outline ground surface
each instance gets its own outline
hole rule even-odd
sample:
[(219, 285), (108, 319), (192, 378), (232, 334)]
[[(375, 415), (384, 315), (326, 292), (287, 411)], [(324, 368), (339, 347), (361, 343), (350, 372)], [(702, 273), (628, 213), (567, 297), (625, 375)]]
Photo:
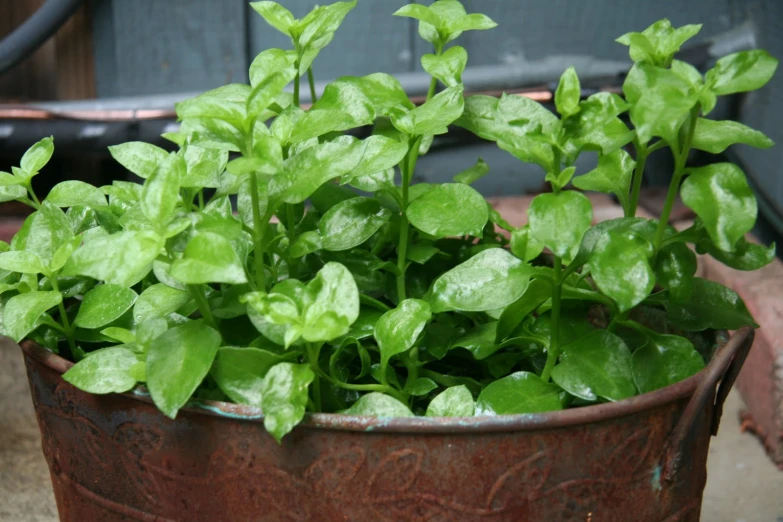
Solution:
[[(58, 520), (50, 484), (48, 470), (41, 451), (38, 428), (32, 408), (21, 353), (11, 350), (0, 350), (0, 522), (45, 522)], [(783, 474), (770, 462), (760, 444), (752, 435), (740, 433), (738, 414), (742, 404), (738, 395), (733, 393), (727, 402), (720, 433), (712, 442), (709, 461), (709, 475), (705, 494), (702, 521), (707, 522), (783, 522)]]

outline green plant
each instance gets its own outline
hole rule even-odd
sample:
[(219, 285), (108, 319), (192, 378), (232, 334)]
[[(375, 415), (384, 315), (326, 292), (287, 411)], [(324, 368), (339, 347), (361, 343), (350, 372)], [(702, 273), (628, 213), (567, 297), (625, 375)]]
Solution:
[[(736, 122), (706, 120), (718, 96), (759, 88), (771, 78), (778, 62), (762, 50), (723, 57), (705, 76), (672, 56), (700, 26), (671, 27), (666, 19), (619, 39), (636, 63), (624, 83), (625, 98), (602, 92), (583, 99), (575, 69), (564, 72), (554, 97), (558, 116), (527, 97), (464, 96), (461, 76), (468, 59), (464, 47), (447, 45), (465, 31), (495, 27), (484, 14), (467, 14), (457, 0), (439, 0), (428, 7), (412, 3), (394, 14), (419, 19), (419, 34), (435, 47), (421, 62), (433, 79), (425, 103), (415, 107), (394, 77), (382, 73), (336, 79), (307, 111), (299, 107), (299, 79), (306, 74), (315, 100), (311, 65), (356, 1), (317, 7), (300, 21), (274, 1), (251, 4), (271, 26), (292, 38), (293, 50), (262, 51), (249, 68), (250, 85), (230, 84), (177, 104), (182, 130), (164, 136), (180, 148), (174, 153), (138, 141), (111, 147), (113, 158), (145, 181), (141, 184), (117, 181), (100, 189), (75, 180), (59, 183), (41, 203), (29, 183), (53, 154), (51, 137), (34, 144), (11, 174), (0, 174), (2, 201), (21, 200), (36, 209), (0, 257), (4, 332), (17, 341), (30, 338), (77, 361), (63, 378), (91, 393), (124, 392), (143, 382), (162, 413), (172, 418), (189, 400), (227, 400), (264, 408), (266, 429), (279, 440), (311, 410), (385, 416), (461, 416), (539, 412), (625, 398), (666, 386), (700, 371), (709, 354), (693, 332), (755, 324), (740, 298), (728, 288), (696, 277), (696, 249), (738, 269), (753, 270), (771, 262), (775, 251), (743, 239), (756, 220), (756, 202), (739, 167), (725, 162), (691, 169), (686, 162), (692, 148), (717, 154), (733, 143), (770, 147), (769, 138)], [(452, 124), (464, 127), (526, 162), (540, 165), (553, 191), (534, 198), (525, 227), (510, 227), (469, 184), (489, 172), (482, 160), (444, 184), (413, 183), (418, 157)], [(672, 152), (676, 168), (661, 220), (635, 218), (645, 158), (664, 147)], [(627, 217), (593, 225), (590, 199), (567, 186), (615, 194)], [(678, 232), (666, 223), (677, 193), (699, 217), (691, 228)], [(578, 176), (573, 165), (583, 151), (598, 151), (597, 168)], [(373, 133), (361, 140), (345, 132), (368, 125)], [(627, 112), (633, 131), (620, 117)], [(624, 148), (632, 143), (635, 160)], [(283, 90), (293, 80), (293, 94)]]

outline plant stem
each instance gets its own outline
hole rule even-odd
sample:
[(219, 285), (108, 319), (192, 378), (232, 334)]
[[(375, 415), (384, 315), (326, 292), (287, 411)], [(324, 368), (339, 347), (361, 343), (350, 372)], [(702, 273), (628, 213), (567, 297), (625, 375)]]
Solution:
[(405, 272), (407, 261), (407, 252), (409, 228), (409, 223), (406, 214), (408, 203), (408, 193), (410, 184), (418, 157), (418, 151), (422, 138), (419, 137), (413, 141), (408, 153), (401, 164), (402, 178), (402, 197), (400, 231), (397, 251), (398, 253), (397, 265), (398, 271), (396, 282), (398, 303), (406, 298), (405, 277)]
[(377, 392), (386, 393), (393, 396), (402, 402), (406, 402), (406, 398), (391, 386), (382, 384), (356, 384), (346, 383), (335, 379), (321, 370), (319, 368), (319, 375), (335, 386), (344, 389), (358, 391)]
[(310, 67), (307, 72), (308, 80), (311, 96), (311, 103), (314, 104), (317, 102), (317, 97), (315, 88), (314, 77), (312, 70), (312, 67)]
[(554, 278), (552, 296), (550, 345), (547, 354), (547, 358), (543, 372), (542, 370), (541, 378), (544, 382), (548, 382), (556, 362), (559, 355), (559, 327), (561, 307), (562, 287), (562, 261), (560, 257), (554, 256)]
[(300, 103), (300, 76), (298, 71), (299, 63), (298, 60), (295, 65), (297, 72), (295, 76), (294, 82), (294, 86), (293, 101), (294, 106), (299, 107)]
[(671, 181), (655, 235), (654, 242), (654, 247), (656, 254), (660, 248), (676, 197), (679, 191), (680, 185), (684, 175), (686, 162), (689, 154), (697, 120), (700, 112), (700, 103), (697, 103), (691, 111), (690, 117), (687, 123), (689, 125), (687, 134), (681, 147), (671, 143), (672, 152), (675, 162), (675, 170)]
[(432, 98), (434, 96), (436, 88), (437, 88), (437, 79), (433, 77), (431, 80), (428, 91), (426, 99), (428, 100)]
[(199, 209), (202, 210), (204, 209), (205, 203), (203, 191), (203, 189), (199, 189), (198, 192), (198, 201)]
[(254, 234), (254, 253), (257, 291), (266, 291), (266, 280), (264, 262), (264, 238), (266, 230), (266, 226), (265, 219), (261, 215), (259, 207), (258, 188), (258, 174), (254, 171), (250, 176), (250, 184)]
[[(60, 314), (63, 330), (66, 336), (67, 342), (73, 356), (76, 358), (81, 351), (77, 349), (74, 338), (74, 329), (70, 323), (63, 301), (61, 300), (57, 307)], [(54, 274), (49, 278), (52, 288), (55, 292), (60, 292), (56, 274)]]
[(320, 377), (323, 372), (320, 368), (319, 361), (320, 350), (322, 345), (314, 343), (307, 343), (307, 354), (311, 368), (315, 376), (313, 382), (313, 401), (317, 412), (318, 411), (322, 411), (322, 407), (320, 381)]
[(36, 210), (40, 208), (41, 203), (39, 199), (37, 197), (32, 188), (31, 182), (29, 179), (28, 182), (24, 185), (32, 201), (33, 205), (32, 205)]
[(203, 318), (210, 327), (217, 329), (217, 327), (213, 317), (202, 285), (197, 285), (188, 285), (192, 295)]
[(625, 217), (633, 217), (636, 215), (645, 165), (649, 153), (646, 145), (639, 142), (637, 137), (634, 142), (634, 145), (637, 152), (636, 163), (636, 167), (633, 176), (633, 186), (630, 201), (625, 213)]

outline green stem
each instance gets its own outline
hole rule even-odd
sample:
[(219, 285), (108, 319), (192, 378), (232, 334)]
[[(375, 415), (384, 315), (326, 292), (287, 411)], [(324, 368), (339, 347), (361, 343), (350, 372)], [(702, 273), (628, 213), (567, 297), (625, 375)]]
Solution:
[(681, 147), (672, 144), (672, 150), (675, 162), (675, 170), (671, 181), (655, 235), (654, 242), (655, 253), (657, 253), (661, 246), (675, 200), (682, 180), (685, 172), (685, 166), (687, 162), (696, 125), (700, 110), (700, 103), (697, 103), (693, 108), (689, 119), (686, 123), (689, 125), (687, 134)]
[(396, 398), (402, 402), (407, 402), (405, 397), (391, 386), (382, 384), (358, 384), (346, 383), (333, 378), (326, 373), (319, 369), (319, 375), (335, 386), (343, 389), (368, 392), (379, 392), (388, 394)]
[[(64, 332), (66, 336), (67, 342), (73, 356), (76, 357), (81, 351), (76, 346), (74, 336), (74, 329), (69, 320), (64, 304), (61, 299), (58, 308)], [(53, 274), (49, 279), (53, 290), (59, 293), (59, 285), (57, 281), (57, 274)]]
[(426, 99), (428, 100), (432, 98), (434, 96), (436, 88), (437, 88), (437, 79), (433, 77), (431, 80), (428, 91)]
[(210, 327), (217, 329), (217, 327), (213, 317), (202, 285), (188, 285), (190, 291), (203, 318)]
[(266, 225), (264, 217), (260, 213), (258, 193), (258, 174), (254, 171), (250, 176), (251, 199), (253, 219), (254, 237), (254, 247), (256, 286), (258, 291), (266, 291), (266, 279), (264, 261), (264, 238), (266, 231)]
[(633, 176), (633, 187), (630, 201), (625, 213), (625, 217), (632, 217), (636, 215), (645, 165), (649, 153), (645, 144), (640, 143), (637, 138), (634, 143), (637, 152), (636, 163), (636, 167)]
[(36, 210), (40, 208), (41, 203), (39, 199), (37, 197), (32, 188), (31, 182), (28, 179), (28, 182), (24, 185), (27, 191), (30, 196), (30, 198), (34, 204), (33, 206)]
[(307, 71), (308, 81), (310, 90), (311, 98), (311, 103), (314, 104), (317, 102), (317, 97), (315, 88), (314, 77), (311, 66)]
[(310, 365), (315, 377), (313, 381), (313, 400), (316, 411), (322, 411), (321, 391), (320, 382), (320, 375), (324, 372), (320, 369), (319, 360), (320, 350), (322, 345), (314, 343), (307, 343), (307, 354)]
[(205, 203), (203, 191), (203, 189), (199, 189), (198, 192), (198, 201), (199, 209), (202, 210), (204, 209)]
[(300, 104), (300, 76), (298, 70), (299, 64), (298, 60), (295, 65), (297, 72), (295, 76), (294, 83), (293, 105), (298, 108)]
[(418, 151), (422, 138), (419, 137), (413, 141), (408, 153), (401, 164), (402, 178), (402, 195), (401, 214), (400, 231), (397, 250), (398, 254), (397, 265), (398, 271), (396, 283), (398, 303), (406, 298), (405, 275), (407, 260), (407, 252), (409, 229), (409, 223), (406, 214), (408, 203), (408, 195), (410, 183), (412, 179), (418, 157)]
[(544, 369), (541, 374), (541, 378), (544, 382), (548, 382), (556, 362), (559, 355), (559, 327), (561, 307), (562, 287), (562, 261), (560, 257), (555, 256), (554, 261), (554, 279), (552, 291), (551, 322), (551, 328), (550, 345), (547, 354), (547, 358)]

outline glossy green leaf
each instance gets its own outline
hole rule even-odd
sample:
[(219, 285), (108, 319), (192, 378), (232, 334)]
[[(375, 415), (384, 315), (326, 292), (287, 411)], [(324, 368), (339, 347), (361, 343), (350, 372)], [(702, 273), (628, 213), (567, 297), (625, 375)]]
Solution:
[(462, 74), (465, 69), (467, 63), (468, 57), (467, 51), (461, 46), (452, 46), (440, 55), (426, 54), (422, 56), (421, 61), (423, 69), (433, 77), (439, 80), (448, 87), (453, 87), (462, 83)]
[(691, 299), (686, 303), (665, 302), (669, 320), (676, 326), (687, 331), (701, 331), (709, 328), (735, 330), (746, 325), (758, 327), (743, 301), (736, 292), (718, 283), (700, 278), (693, 278), (692, 286)]
[(632, 360), (634, 381), (641, 394), (657, 390), (681, 381), (697, 373), (704, 368), (704, 360), (688, 339), (675, 335), (659, 334), (646, 329), (647, 342), (633, 353)]
[(717, 154), (722, 152), (731, 145), (739, 143), (765, 149), (773, 146), (774, 142), (761, 132), (734, 121), (716, 121), (703, 118), (698, 118), (691, 145), (693, 148)]
[(679, 50), (683, 43), (697, 34), (701, 28), (701, 24), (691, 24), (674, 29), (668, 19), (663, 19), (655, 22), (641, 33), (633, 32), (627, 33), (615, 40), (619, 43), (628, 46), (630, 57), (637, 62), (648, 62), (665, 68), (671, 61), (672, 56)]
[(713, 258), (730, 267), (738, 270), (751, 271), (761, 268), (772, 262), (775, 258), (775, 254), (776, 248), (775, 243), (766, 246), (750, 242), (743, 237), (737, 243), (732, 252), (726, 252), (716, 247), (709, 238), (704, 239), (699, 241), (697, 245), (701, 252), (709, 253)]
[(655, 286), (655, 276), (651, 263), (654, 250), (652, 245), (645, 237), (629, 230), (617, 229), (606, 232), (596, 241), (590, 261), (591, 273), (596, 284), (601, 291), (616, 302), (621, 312), (631, 309), (647, 297)]
[(462, 83), (442, 91), (420, 106), (401, 115), (392, 114), (391, 119), (394, 127), (410, 136), (433, 135), (444, 134), (448, 132), (448, 126), (460, 117), (464, 109), (463, 90)]
[(489, 322), (475, 327), (456, 339), (449, 345), (449, 349), (463, 348), (471, 353), (476, 360), (483, 360), (492, 355), (500, 349), (496, 340), (498, 322)]
[(0, 254), (0, 269), (15, 272), (27, 274), (41, 274), (47, 272), (47, 267), (38, 255), (32, 252), (24, 251), (7, 251)]
[(279, 199), (286, 203), (301, 203), (313, 194), (321, 185), (330, 180), (350, 172), (359, 164), (363, 152), (363, 148), (360, 141), (336, 141), (316, 145), (286, 160), (283, 172), (276, 176), (270, 181), (269, 188), (270, 198)]
[(133, 315), (135, 323), (139, 324), (149, 319), (160, 317), (164, 317), (171, 313), (175, 312), (184, 306), (192, 299), (190, 293), (185, 291), (174, 288), (161, 283), (148, 286), (139, 296), (134, 305)]
[(196, 284), (219, 283), (239, 284), (247, 282), (246, 276), (243, 264), (230, 241), (218, 234), (210, 232), (199, 232), (189, 241), (181, 259), (176, 259), (171, 266), (171, 276), (186, 284)]
[(591, 224), (592, 218), (592, 207), (588, 198), (582, 194), (574, 191), (565, 191), (557, 194), (553, 193), (540, 194), (534, 198), (528, 211), (530, 231), (535, 240), (546, 246), (556, 255), (569, 262), (576, 256), (582, 237)]
[(198, 319), (173, 327), (150, 342), (147, 354), (147, 387), (156, 406), (168, 417), (174, 418), (180, 408), (184, 406), (201, 383), (208, 373), (221, 342), (221, 335)]
[(12, 296), (5, 304), (3, 312), (3, 323), (6, 334), (17, 343), (21, 341), (33, 330), (38, 326), (42, 315), (62, 302), (62, 296), (59, 292), (49, 291), (33, 291)]
[(364, 94), (373, 104), (378, 116), (388, 116), (392, 109), (401, 108), (409, 110), (415, 107), (408, 97), (397, 79), (390, 75), (385, 73), (375, 73), (361, 77), (352, 77), (348, 76), (338, 78), (338, 81), (351, 83), (361, 89)]
[(271, 367), (264, 377), (261, 389), (261, 404), (264, 414), (264, 425), (267, 430), (278, 442), (298, 424), (304, 416), (308, 398), (308, 387), (315, 377), (309, 365), (281, 362)]
[(482, 158), (478, 158), (476, 164), (462, 171), (454, 176), (453, 181), (455, 182), (469, 185), (480, 179), (489, 173), (489, 166)]
[(579, 104), (581, 96), (581, 89), (578, 77), (574, 67), (569, 67), (561, 76), (555, 94), (555, 105), (557, 111), (564, 119), (579, 112), (580, 110)]
[(263, 51), (254, 58), (249, 69), (249, 76), (251, 87), (255, 88), (261, 81), (270, 75), (293, 66), (296, 60), (296, 51), (271, 48)]
[(132, 289), (112, 284), (103, 284), (95, 287), (85, 294), (74, 322), (77, 327), (88, 329), (96, 329), (104, 326), (119, 318), (134, 305), (138, 296)]
[(491, 383), (483, 389), (477, 400), (476, 407), (476, 415), (496, 415), (534, 413), (559, 410), (563, 409), (562, 390), (556, 385), (543, 382), (537, 375), (527, 372), (516, 372)]
[(778, 60), (770, 55), (767, 51), (756, 49), (755, 50), (743, 51), (725, 56), (717, 60), (716, 64), (706, 75), (706, 82), (713, 92), (719, 95), (724, 95), (755, 90), (764, 86), (773, 76), (777, 68)]
[(624, 217), (603, 221), (589, 228), (585, 233), (577, 256), (572, 263), (577, 266), (581, 266), (589, 261), (598, 242), (606, 233), (613, 230), (619, 233), (631, 233), (652, 242), (657, 228), (657, 222), (653, 220), (633, 217)]
[(27, 251), (38, 255), (44, 263), (49, 263), (58, 249), (63, 245), (71, 240), (73, 233), (68, 219), (62, 210), (49, 202), (44, 202), (39, 209), (25, 220), (23, 228), (14, 239), (14, 249)]
[(290, 67), (273, 73), (260, 80), (254, 87), (247, 99), (246, 106), (247, 115), (251, 120), (260, 116), (269, 106), (273, 104), (287, 85), (295, 78), (296, 72), (293, 67)]
[(636, 163), (626, 151), (618, 149), (607, 155), (600, 155), (597, 168), (573, 179), (573, 186), (583, 190), (614, 194), (625, 208), (627, 204), (630, 191), (631, 180)]
[(318, 47), (322, 45), (319, 41), (331, 35), (338, 29), (346, 15), (356, 6), (357, 0), (332, 3), (313, 10), (306, 18), (302, 20), (304, 27), (298, 42), (303, 46), (314, 45)]
[(544, 245), (535, 239), (532, 235), (529, 224), (522, 227), (511, 231), (510, 249), (513, 254), (523, 261), (528, 262), (538, 257), (544, 249)]
[(341, 412), (347, 415), (382, 417), (413, 417), (414, 415), (406, 405), (394, 398), (378, 392), (372, 392), (361, 396), (349, 409)]
[(10, 186), (0, 186), (0, 203), (18, 200), (24, 200), (27, 195), (27, 191), (23, 186), (19, 185), (12, 185)]
[(467, 235), (480, 236), (485, 225), (489, 218), (488, 209), (483, 196), (470, 186), (460, 183), (444, 183), (411, 202), (406, 211), (406, 215), (413, 226), (429, 235), (440, 238), (445, 237)]
[(251, 2), (250, 5), (257, 13), (261, 15), (268, 24), (280, 32), (288, 36), (289, 30), (295, 21), (294, 17), (291, 12), (281, 5), (276, 2), (270, 1), (259, 1), (257, 2)]
[(470, 417), (474, 415), (475, 407), (475, 402), (471, 393), (466, 386), (461, 385), (448, 388), (435, 397), (430, 403), (426, 411), (426, 416), (431, 417)]
[(530, 279), (531, 271), (529, 267), (505, 250), (498, 248), (491, 248), (481, 252), (440, 276), (433, 285), (430, 303), (434, 313), (450, 310), (473, 311), (484, 311), (502, 308), (514, 302), (522, 296), (527, 288)]
[(697, 259), (695, 253), (683, 242), (675, 242), (661, 248), (656, 257), (654, 269), (657, 283), (664, 288), (669, 290), (670, 297), (674, 300), (685, 301), (689, 299), (692, 287), (692, 281), (697, 269)]
[(147, 178), (157, 172), (159, 165), (166, 161), (168, 157), (168, 153), (164, 150), (156, 146), (142, 142), (127, 142), (127, 143), (111, 146), (109, 147), (109, 151), (113, 158), (129, 171), (142, 178)]
[[(237, 195), (237, 211), (242, 220), (247, 226), (252, 227), (254, 222), (253, 211), (252, 183), (248, 177), (240, 185)], [(261, 216), (265, 216), (269, 210), (268, 181), (261, 179), (256, 182), (257, 194), (256, 194), (258, 206), (257, 213)], [(251, 176), (256, 174), (250, 174)]]
[(89, 356), (78, 362), (63, 374), (63, 379), (81, 390), (95, 394), (123, 393), (133, 388), (136, 384), (136, 380), (131, 373), (131, 368), (139, 362), (137, 356), (127, 348), (119, 346), (115, 346), (91, 352)]
[(52, 189), (47, 196), (46, 201), (59, 207), (64, 207), (85, 206), (95, 208), (102, 208), (107, 206), (107, 201), (101, 190), (87, 183), (76, 180), (68, 180), (57, 184)]
[(362, 140), (362, 146), (361, 159), (355, 168), (348, 173), (342, 181), (349, 182), (358, 177), (371, 175), (386, 171), (394, 167), (400, 163), (408, 152), (408, 143), (383, 136), (378, 135), (374, 135)]
[(555, 366), (552, 372), (552, 380), (558, 385), (572, 395), (588, 401), (594, 401), (599, 398), (611, 401), (617, 401), (636, 395), (636, 387), (634, 383), (630, 351), (622, 339), (606, 330), (597, 330), (574, 342), (562, 347), (559, 364)]
[(691, 169), (690, 174), (681, 187), (681, 195), (683, 202), (699, 216), (715, 245), (721, 250), (731, 251), (740, 239), (754, 227), (757, 215), (757, 204), (756, 199), (741, 169), (734, 164), (726, 163), (718, 163)]
[(252, 348), (220, 347), (217, 353), (210, 374), (223, 392), (234, 402), (257, 407), (262, 407), (264, 377), (273, 366), (282, 361), (281, 357), (271, 352), (262, 349)]
[(630, 71), (623, 85), (623, 90), (630, 105), (630, 115), (640, 141), (646, 143), (654, 136), (662, 137), (671, 143), (677, 141), (677, 133), (681, 125), (689, 116), (691, 110), (698, 100), (698, 96), (688, 83), (673, 71), (645, 63), (637, 63)]
[(238, 129), (243, 126), (247, 115), (246, 110), (247, 100), (251, 92), (251, 87), (245, 84), (234, 83), (222, 86), (203, 93), (193, 98), (186, 99), (175, 104), (175, 108), (178, 116), (181, 120), (196, 120), (203, 121), (208, 118), (214, 122), (220, 121)]
[(413, 18), (417, 20), (425, 22), (437, 27), (441, 24), (440, 18), (428, 7), (423, 5), (412, 3), (413, 4), (408, 4), (398, 9), (393, 15), (396, 16)]
[(177, 156), (169, 156), (166, 160), (160, 163), (157, 170), (148, 177), (143, 186), (140, 204), (142, 212), (153, 225), (160, 227), (168, 223), (176, 208), (179, 197), (179, 180), (186, 170), (185, 160)]
[(81, 275), (121, 286), (131, 286), (142, 279), (152, 269), (152, 264), (163, 246), (163, 241), (156, 233), (149, 231), (126, 231), (106, 236), (98, 237), (87, 242), (73, 253), (63, 269), (63, 275)]
[(313, 280), (309, 282), (303, 300), (304, 301), (302, 336), (308, 342), (330, 341), (347, 333), (358, 317), (360, 308), (359, 301), (359, 292), (352, 274), (344, 265), (334, 262), (329, 262), (324, 265)]
[(323, 247), (321, 236), (318, 231), (307, 231), (297, 236), (296, 241), (291, 246), (288, 253), (294, 258), (299, 258), (322, 249)]
[(49, 161), (54, 151), (53, 138), (51, 136), (42, 139), (30, 147), (24, 154), (20, 162), (20, 167), (24, 174), (25, 178), (29, 179), (40, 171)]
[(365, 242), (391, 217), (391, 212), (385, 208), (376, 200), (372, 198), (356, 197), (344, 201), (334, 206), (323, 215), (318, 225), (322, 247), (327, 250), (334, 251), (348, 250)]
[(381, 355), (381, 365), (384, 369), (391, 358), (396, 355), (406, 352), (412, 348), (432, 316), (429, 304), (425, 301), (417, 299), (405, 299), (399, 303), (396, 308), (385, 313), (379, 318), (374, 327), (374, 336), (377, 342)]
[(552, 296), (552, 287), (550, 283), (540, 279), (533, 279), (529, 284), (526, 290), (519, 299), (505, 307), (498, 319), (495, 342), (499, 342), (511, 335), (518, 325), (548, 299)]

